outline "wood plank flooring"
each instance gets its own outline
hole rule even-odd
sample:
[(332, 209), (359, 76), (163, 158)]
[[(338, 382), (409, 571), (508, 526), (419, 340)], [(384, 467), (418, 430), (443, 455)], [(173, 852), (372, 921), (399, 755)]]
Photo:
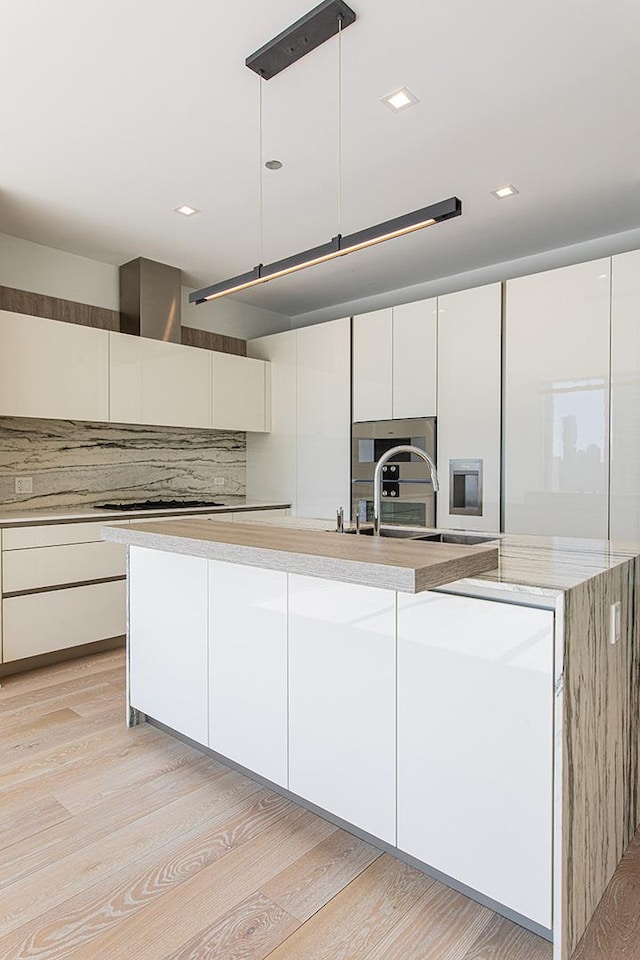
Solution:
[[(4, 679), (0, 691), (0, 958), (10, 960), (236, 960), (552, 960), (550, 944), (210, 758), (145, 724), (128, 731), (124, 725), (124, 652), (114, 651)], [(640, 960), (640, 839), (635, 838), (576, 954), (576, 960)]]

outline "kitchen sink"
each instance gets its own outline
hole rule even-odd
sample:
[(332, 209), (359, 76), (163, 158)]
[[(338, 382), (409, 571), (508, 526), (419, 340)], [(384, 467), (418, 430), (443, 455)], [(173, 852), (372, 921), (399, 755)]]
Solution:
[(470, 534), (443, 532), (444, 533), (427, 534), (415, 538), (417, 539), (450, 544), (470, 545), (496, 542), (499, 538), (493, 536), (489, 536)]
[[(406, 539), (415, 541), (438, 542), (448, 544), (471, 545), (495, 542), (498, 538), (491, 536), (450, 532), (433, 532), (427, 533), (415, 528), (391, 527), (381, 527), (380, 534), (381, 538)], [(367, 527), (360, 530), (360, 536), (373, 536), (373, 527)], [(355, 528), (349, 528), (343, 532), (352, 535), (357, 535)]]

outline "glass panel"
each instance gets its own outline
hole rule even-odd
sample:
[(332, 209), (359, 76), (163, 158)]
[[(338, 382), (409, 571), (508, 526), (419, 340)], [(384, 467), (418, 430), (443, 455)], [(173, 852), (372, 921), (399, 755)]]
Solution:
[[(422, 502), (383, 501), (381, 503), (381, 522), (387, 524), (397, 524), (413, 526), (426, 526), (426, 504)], [(356, 501), (357, 512), (361, 522), (373, 522), (373, 501), (361, 499)]]

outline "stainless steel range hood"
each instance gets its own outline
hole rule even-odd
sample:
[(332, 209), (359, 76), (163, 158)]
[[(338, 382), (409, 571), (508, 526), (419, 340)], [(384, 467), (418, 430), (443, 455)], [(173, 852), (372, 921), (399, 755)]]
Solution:
[(138, 258), (119, 267), (120, 289), (120, 328), (121, 332), (144, 337), (181, 343), (181, 297), (182, 273), (180, 269), (143, 258)]

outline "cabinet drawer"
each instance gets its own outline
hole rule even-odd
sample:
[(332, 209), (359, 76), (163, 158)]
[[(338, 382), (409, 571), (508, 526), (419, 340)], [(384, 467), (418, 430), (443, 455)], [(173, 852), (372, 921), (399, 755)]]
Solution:
[(2, 589), (4, 594), (35, 589), (69, 583), (75, 583), (125, 575), (126, 546), (105, 541), (101, 542), (52, 546), (5, 552), (2, 559)]
[(3, 549), (6, 551), (24, 549), (35, 547), (92, 542), (101, 541), (100, 530), (102, 524), (114, 521), (103, 520), (98, 522), (78, 523), (49, 524), (15, 528), (8, 528), (3, 531)]
[(8, 662), (125, 634), (126, 582), (122, 580), (3, 599), (3, 661)]

